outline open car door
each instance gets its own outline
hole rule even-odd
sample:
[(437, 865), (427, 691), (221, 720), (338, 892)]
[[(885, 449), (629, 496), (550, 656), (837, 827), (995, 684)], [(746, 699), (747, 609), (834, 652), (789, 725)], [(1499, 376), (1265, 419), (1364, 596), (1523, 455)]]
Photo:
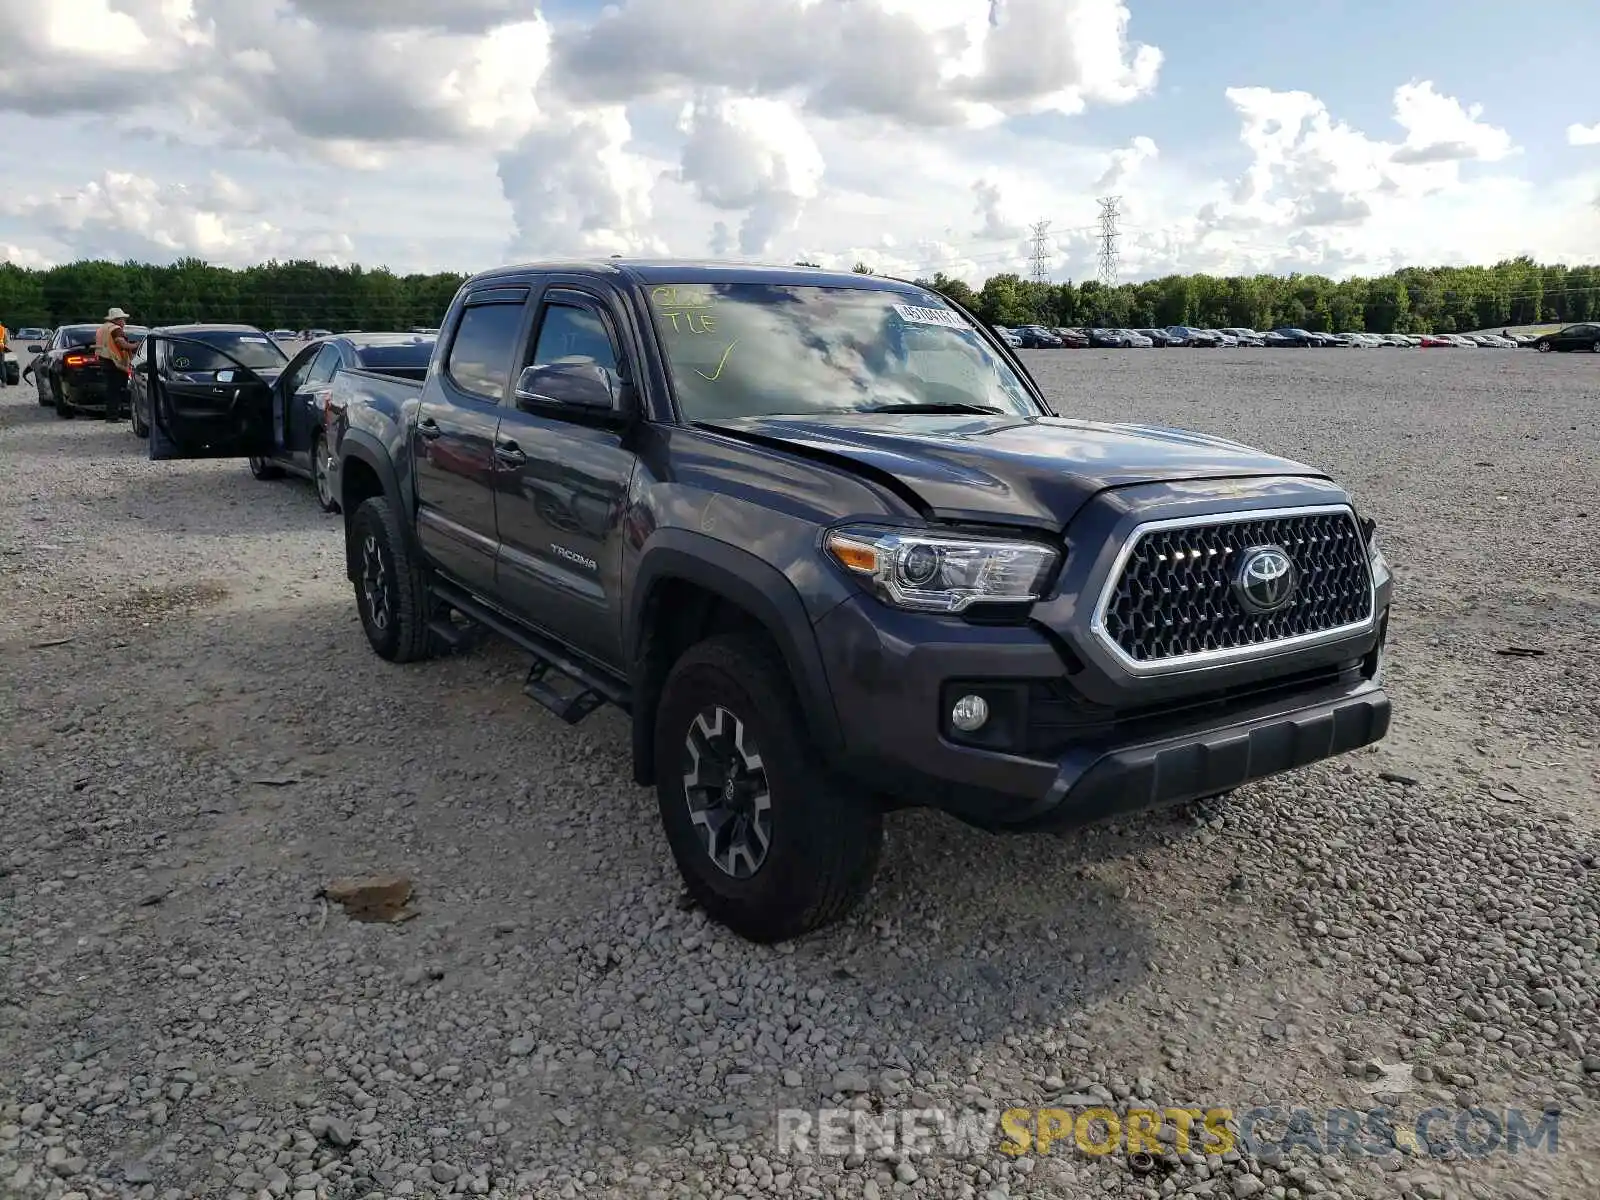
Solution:
[[(275, 452), (273, 408), (277, 400), (274, 385), (214, 344), (197, 339), (151, 332), (146, 339), (150, 344), (144, 367), (151, 413), (150, 458), (154, 460), (268, 457)], [(197, 362), (203, 357), (207, 371), (189, 371), (186, 349), (194, 349)]]

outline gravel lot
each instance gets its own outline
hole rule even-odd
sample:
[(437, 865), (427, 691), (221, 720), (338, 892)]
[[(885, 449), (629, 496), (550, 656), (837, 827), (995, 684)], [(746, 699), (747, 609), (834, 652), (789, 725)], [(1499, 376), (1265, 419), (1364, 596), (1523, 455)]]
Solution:
[[(927, 813), (895, 815), (879, 886), (854, 920), (795, 946), (752, 948), (686, 910), (649, 793), (629, 783), (623, 721), (606, 712), (571, 731), (520, 697), (522, 661), (502, 645), (411, 668), (389, 667), (367, 650), (341, 568), (337, 519), (318, 512), (307, 484), (254, 482), (242, 463), (150, 464), (124, 425), (57, 421), (24, 387), (0, 393), (0, 1196), (707, 1196), (1589, 1197), (1600, 1192), (1600, 667), (1599, 359), (1522, 352), (1050, 352), (1033, 357), (1040, 378), (1072, 413), (1217, 431), (1327, 467), (1376, 518), (1399, 581), (1391, 670), (1397, 725), (1380, 748), (1240, 792), (1225, 804), (1052, 838), (991, 838)], [(1403, 1124), (1428, 1107), (1560, 1110), (1558, 1153), (1323, 1155), (1309, 1149), (1160, 1157), (1147, 1175), (1060, 1142), (1048, 1156), (875, 1154), (853, 1158), (778, 1153), (775, 1109), (962, 1110), (1081, 1101), (1210, 1107), (1395, 1107)], [(330, 879), (386, 870), (416, 880), (415, 920), (356, 924), (317, 898)]]

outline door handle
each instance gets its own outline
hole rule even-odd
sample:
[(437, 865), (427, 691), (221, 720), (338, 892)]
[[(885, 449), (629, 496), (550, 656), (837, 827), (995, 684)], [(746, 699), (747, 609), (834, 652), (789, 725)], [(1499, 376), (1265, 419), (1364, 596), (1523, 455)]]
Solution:
[(425, 418), (419, 421), (416, 428), (419, 435), (430, 440), (441, 436), (443, 432), (442, 428), (431, 418)]
[(527, 456), (514, 441), (498, 441), (495, 446), (494, 452), (497, 459), (508, 466), (521, 466), (527, 462)]

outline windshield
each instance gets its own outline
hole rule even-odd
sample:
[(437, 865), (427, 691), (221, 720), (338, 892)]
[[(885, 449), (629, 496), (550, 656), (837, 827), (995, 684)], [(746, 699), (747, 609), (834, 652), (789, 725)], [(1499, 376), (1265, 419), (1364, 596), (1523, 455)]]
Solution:
[(168, 363), (172, 370), (187, 373), (209, 373), (244, 366), (253, 370), (280, 368), (287, 362), (287, 356), (279, 346), (264, 334), (245, 332), (206, 332), (171, 336), (178, 339), (167, 345)]
[(1016, 373), (965, 319), (930, 292), (733, 283), (654, 286), (647, 293), (682, 413), (688, 421), (763, 415), (864, 411), (907, 406), (953, 406), (1031, 415), (1041, 412)]

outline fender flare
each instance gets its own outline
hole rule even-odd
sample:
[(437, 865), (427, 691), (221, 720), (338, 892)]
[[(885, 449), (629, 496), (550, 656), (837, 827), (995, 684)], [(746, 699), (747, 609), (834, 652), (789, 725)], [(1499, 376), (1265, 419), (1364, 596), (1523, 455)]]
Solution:
[(378, 477), (384, 496), (401, 518), (400, 523), (404, 535), (410, 544), (409, 549), (415, 550), (415, 530), (410, 510), (405, 501), (392, 458), (375, 436), (358, 429), (347, 429), (340, 441), (339, 458), (340, 503), (346, 531), (346, 563), (348, 578), (355, 579), (358, 570), (349, 533), (356, 505), (347, 504), (343, 492), (348, 477), (344, 468), (349, 461), (357, 461), (372, 469)]
[(782, 656), (814, 746), (831, 760), (843, 751), (844, 739), (812, 622), (797, 590), (789, 579), (774, 566), (748, 551), (705, 535), (681, 529), (659, 529), (650, 538), (633, 576), (624, 628), (625, 653), (634, 677), (633, 736), (636, 777), (643, 771), (653, 752), (654, 712), (662, 680), (648, 680), (644, 655), (649, 646), (648, 606), (659, 582), (676, 579), (699, 587), (740, 607), (763, 626)]

